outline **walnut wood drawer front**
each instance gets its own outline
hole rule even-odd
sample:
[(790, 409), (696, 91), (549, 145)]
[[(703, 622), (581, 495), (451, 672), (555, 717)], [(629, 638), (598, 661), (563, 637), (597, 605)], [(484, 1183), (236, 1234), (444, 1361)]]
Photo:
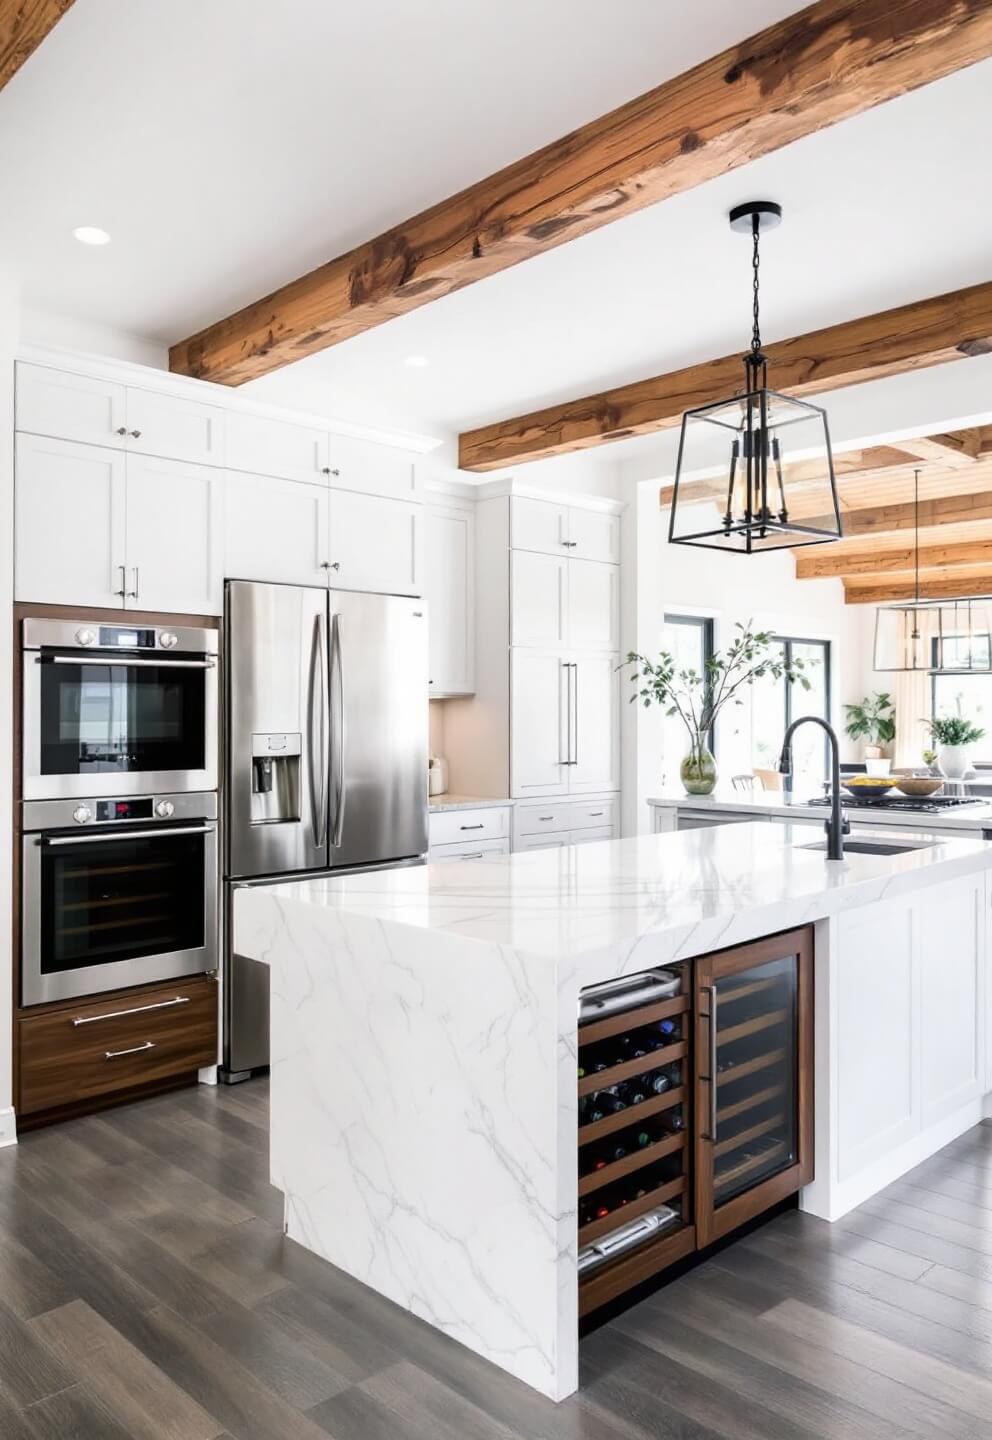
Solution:
[(508, 838), (510, 829), (509, 820), (510, 812), (508, 807), (483, 807), (475, 810), (441, 811), (431, 813), (429, 817), (430, 847), (452, 843)]
[(19, 1022), (20, 1112), (30, 1114), (179, 1075), (217, 1063), (217, 985), (209, 976), (193, 980), (125, 996), (23, 1017)]

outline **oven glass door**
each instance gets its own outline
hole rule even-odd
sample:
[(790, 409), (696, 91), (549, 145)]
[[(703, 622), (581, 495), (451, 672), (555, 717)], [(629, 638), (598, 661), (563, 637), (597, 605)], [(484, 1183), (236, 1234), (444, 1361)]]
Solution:
[(25, 837), (25, 927), (23, 1001), (26, 1005), (163, 979), (214, 967), (216, 829), (212, 824), (79, 835), (33, 835)]
[(159, 661), (141, 658), (55, 655), (43, 653), (25, 655), (25, 797), (31, 799), (107, 794), (125, 789), (129, 792), (212, 789), (216, 783), (215, 725), (216, 679), (212, 660)]

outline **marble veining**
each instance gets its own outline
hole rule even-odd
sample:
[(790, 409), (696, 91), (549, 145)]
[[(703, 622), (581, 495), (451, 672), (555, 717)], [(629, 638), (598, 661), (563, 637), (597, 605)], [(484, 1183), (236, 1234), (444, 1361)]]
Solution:
[(272, 1178), (285, 1194), (288, 1235), (554, 1399), (570, 1394), (578, 1384), (576, 1240), (576, 1015), (582, 986), (813, 921), (992, 866), (992, 845), (957, 839), (897, 857), (852, 855), (842, 864), (796, 846), (810, 841), (809, 828), (743, 824), (441, 865), (244, 888), (235, 892), (235, 943), (239, 953), (267, 963), (271, 971)]

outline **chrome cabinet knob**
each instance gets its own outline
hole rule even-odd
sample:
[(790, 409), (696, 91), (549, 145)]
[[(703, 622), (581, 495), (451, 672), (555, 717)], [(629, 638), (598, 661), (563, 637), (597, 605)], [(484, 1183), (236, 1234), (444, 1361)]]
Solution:
[(171, 801), (165, 800), (159, 800), (155, 806), (155, 813), (158, 818), (165, 819), (171, 818), (175, 811), (175, 806)]
[(132, 438), (140, 438), (142, 433), (140, 429), (134, 429), (129, 432)]
[(87, 824), (93, 817), (93, 813), (89, 806), (83, 805), (78, 805), (72, 812), (74, 821), (78, 824)]
[(121, 426), (116, 428), (114, 433), (118, 435), (123, 437), (127, 432), (126, 426)]

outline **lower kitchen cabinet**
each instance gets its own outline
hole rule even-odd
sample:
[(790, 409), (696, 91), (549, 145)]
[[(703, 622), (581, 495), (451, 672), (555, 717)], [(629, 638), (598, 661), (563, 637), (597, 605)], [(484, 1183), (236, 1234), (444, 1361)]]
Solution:
[(513, 816), (514, 850), (529, 850), (576, 844), (616, 838), (619, 834), (619, 807), (617, 795), (577, 800), (555, 798), (545, 802), (516, 805)]
[(512, 647), (511, 658), (510, 780), (512, 796), (580, 794), (619, 789), (620, 767), (620, 725), (617, 671), (619, 655)]
[(22, 1013), (17, 1022), (17, 1112), (20, 1122), (37, 1123), (66, 1111), (97, 1107), (155, 1087), (195, 1081), (198, 1070), (217, 1063), (217, 983), (212, 975), (199, 975), (168, 984), (123, 991), (81, 1002), (61, 1002)]
[(678, 975), (678, 992), (580, 1025), (578, 1033), (579, 1076), (578, 1187), (580, 1256), (590, 1246), (608, 1247), (611, 1234), (664, 1206), (671, 1213), (652, 1237), (580, 1274), (579, 1309), (586, 1316), (699, 1249), (727, 1235), (809, 1183), (813, 1177), (813, 935), (810, 926), (665, 968)]

